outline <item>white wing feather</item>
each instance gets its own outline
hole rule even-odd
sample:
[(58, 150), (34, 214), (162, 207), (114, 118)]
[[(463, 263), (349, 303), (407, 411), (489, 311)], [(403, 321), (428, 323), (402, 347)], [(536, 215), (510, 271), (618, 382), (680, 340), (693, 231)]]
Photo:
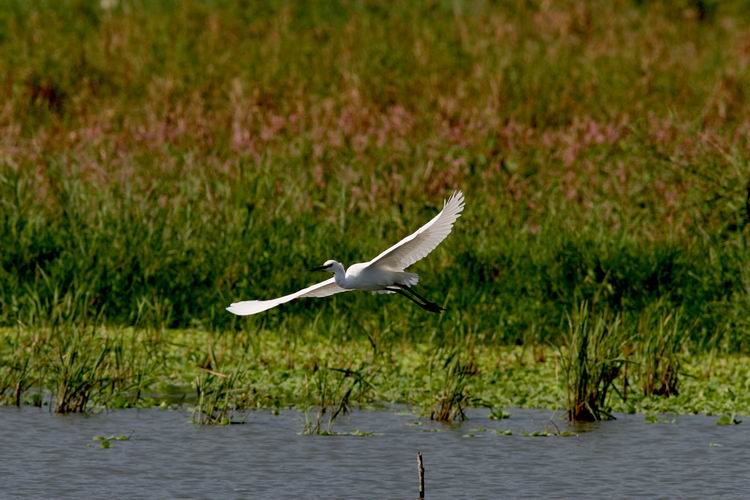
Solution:
[(373, 265), (397, 271), (402, 271), (414, 263), (426, 256), (440, 244), (450, 233), (453, 225), (464, 209), (464, 198), (461, 191), (456, 191), (445, 201), (443, 209), (431, 220), (414, 233), (404, 238), (396, 244), (383, 252), (369, 262), (368, 267)]
[(309, 297), (324, 297), (349, 290), (338, 286), (335, 282), (335, 277), (329, 279), (285, 296), (269, 300), (253, 300), (234, 303), (225, 309), (236, 315), (245, 316), (255, 314), (272, 308), (298, 298)]

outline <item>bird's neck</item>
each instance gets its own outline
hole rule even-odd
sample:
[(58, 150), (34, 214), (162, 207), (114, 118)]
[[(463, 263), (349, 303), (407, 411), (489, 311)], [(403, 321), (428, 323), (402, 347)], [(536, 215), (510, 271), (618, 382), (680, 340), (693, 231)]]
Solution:
[(346, 288), (345, 283), (346, 285), (346, 273), (345, 269), (341, 263), (336, 262), (333, 266), (333, 271), (335, 276), (335, 280), (336, 284), (343, 288)]

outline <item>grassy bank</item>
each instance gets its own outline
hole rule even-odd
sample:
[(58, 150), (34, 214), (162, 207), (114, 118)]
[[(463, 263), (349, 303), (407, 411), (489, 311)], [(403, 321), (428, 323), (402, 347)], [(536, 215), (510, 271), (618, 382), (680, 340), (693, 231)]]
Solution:
[[(548, 408), (566, 413), (564, 354), (548, 347), (514, 347), (490, 346), (467, 339), (450, 343), (416, 342), (395, 338), (354, 339), (321, 335), (312, 329), (296, 333), (282, 330), (227, 333), (212, 333), (191, 330), (151, 331), (85, 329), (76, 331), (3, 331), (1, 385), (4, 403), (14, 404), (17, 393), (21, 404), (68, 405), (72, 408), (83, 400), (87, 410), (167, 405), (183, 403), (205, 409), (211, 405), (231, 411), (250, 408), (315, 407), (325, 405), (332, 409), (343, 402), (352, 407), (386, 403), (407, 404), (423, 414), (436, 416), (447, 398), (454, 398), (454, 407), (485, 406), (500, 414), (500, 410), (512, 407)], [(614, 380), (616, 395), (609, 399), (609, 412), (669, 413), (750, 414), (748, 356), (682, 352), (679, 393), (669, 396), (646, 393), (648, 360), (634, 353), (629, 359), (630, 371)], [(465, 370), (446, 369), (457, 364)]]
[[(239, 328), (223, 307), (234, 299), (282, 294), (317, 279), (304, 270), (332, 256), (346, 263), (369, 258), (428, 219), (454, 187), (465, 190), (469, 207), (447, 245), (416, 269), (425, 273), (424, 286), (461, 317), (452, 321), (466, 330), (506, 343), (557, 338), (564, 315), (583, 299), (634, 315), (656, 302), (683, 309), (693, 340), (702, 345), (747, 351), (748, 319), (747, 181), (748, 131), (744, 49), (750, 22), (743, 4), (724, 3), (707, 14), (689, 2), (544, 5), (427, 2), (385, 7), (375, 1), (333, 9), (327, 2), (247, 7), (211, 2), (115, 2), (110, 10), (94, 2), (10, 2), (0, 15), (4, 106), (0, 118), (0, 264), (0, 321), (6, 325), (99, 319), (109, 324), (161, 327)], [(323, 309), (341, 309), (379, 325), (397, 315), (395, 326), (418, 338), (442, 334), (442, 322), (371, 297), (345, 296), (326, 304), (298, 304), (265, 316), (263, 324), (282, 325), (284, 316), (313, 318)]]

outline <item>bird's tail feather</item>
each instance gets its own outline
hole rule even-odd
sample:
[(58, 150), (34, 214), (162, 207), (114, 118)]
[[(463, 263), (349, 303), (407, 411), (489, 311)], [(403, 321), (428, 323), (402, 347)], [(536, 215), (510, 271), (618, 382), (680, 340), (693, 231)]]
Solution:
[[(415, 273), (398, 271), (399, 272), (394, 272), (393, 281), (396, 284), (402, 285), (410, 287), (416, 285), (419, 281), (419, 275)], [(376, 293), (383, 294), (391, 294), (396, 292), (385, 290), (376, 290)]]
[(409, 272), (400, 272), (401, 277), (401, 281), (398, 283), (408, 286), (414, 286), (419, 283), (419, 278), (418, 274)]

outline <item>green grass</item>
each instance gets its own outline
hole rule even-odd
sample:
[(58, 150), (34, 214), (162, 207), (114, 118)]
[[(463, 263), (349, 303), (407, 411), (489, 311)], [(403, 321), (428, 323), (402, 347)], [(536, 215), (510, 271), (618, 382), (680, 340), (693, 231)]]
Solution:
[[(73, 409), (141, 401), (143, 387), (154, 387), (159, 359), (134, 344), (161, 345), (175, 328), (209, 338), (231, 337), (247, 355), (260, 356), (261, 335), (284, 340), (292, 353), (300, 340), (371, 346), (372, 354), (355, 368), (376, 377), (389, 345), (488, 349), (566, 345), (566, 319), (583, 301), (618, 318), (636, 340), (623, 376), (645, 401), (681, 400), (686, 383), (684, 361), (747, 354), (750, 347), (749, 153), (750, 73), (745, 71), (750, 9), (743, 1), (493, 2), (488, 1), (338, 2), (114, 1), (27, 2), (7, 0), (0, 12), (0, 324), (4, 326), (0, 384), (3, 400), (11, 405), (38, 394), (66, 394)], [(320, 279), (305, 270), (331, 257), (348, 264), (370, 258), (429, 219), (454, 188), (466, 193), (467, 207), (449, 240), (413, 270), (422, 274), (423, 293), (448, 309), (430, 316), (400, 298), (354, 294), (297, 302), (253, 318), (235, 318), (223, 309), (234, 300), (281, 295)], [(76, 348), (76, 333), (92, 328), (126, 337), (88, 340)], [(475, 385), (495, 377), (490, 370), (452, 395), (484, 399)], [(283, 382), (270, 376), (275, 385), (261, 399), (264, 405), (287, 398)], [(48, 347), (31, 340), (50, 331), (68, 332)], [(181, 363), (205, 368), (209, 345)], [(525, 403), (513, 387), (505, 387), (515, 405)], [(404, 399), (434, 402), (440, 392)], [(192, 385), (198, 374), (168, 378)]]

